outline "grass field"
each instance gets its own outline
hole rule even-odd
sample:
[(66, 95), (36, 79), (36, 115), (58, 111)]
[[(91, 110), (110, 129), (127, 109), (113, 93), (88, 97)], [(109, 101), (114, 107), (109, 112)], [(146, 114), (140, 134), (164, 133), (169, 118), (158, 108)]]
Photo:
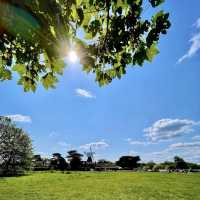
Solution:
[(132, 172), (110, 173), (80, 172), (65, 174), (58, 172), (53, 173), (37, 173), (20, 177), (4, 178), (0, 178), (0, 200), (80, 200), (154, 200), (162, 200), (166, 199), (173, 200), (200, 200), (200, 174), (172, 174), (150, 173), (130, 173)]

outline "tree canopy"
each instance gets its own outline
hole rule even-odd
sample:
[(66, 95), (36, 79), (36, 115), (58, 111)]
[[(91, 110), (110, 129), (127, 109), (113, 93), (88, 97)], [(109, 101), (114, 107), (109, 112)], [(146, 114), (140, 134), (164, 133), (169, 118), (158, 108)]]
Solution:
[(3, 175), (16, 175), (19, 173), (23, 173), (25, 169), (26, 170), (30, 169), (32, 158), (32, 147), (31, 140), (27, 134), (21, 129), (16, 127), (15, 124), (13, 124), (9, 118), (3, 117), (0, 116), (0, 167), (3, 171)]
[(125, 169), (133, 169), (138, 167), (138, 162), (141, 160), (139, 156), (121, 156), (117, 162), (116, 163), (117, 165)]
[(53, 153), (52, 157), (53, 155), (53, 158), (51, 160), (51, 167), (56, 170), (64, 170), (66, 169), (68, 165), (66, 161), (62, 156), (60, 153)]
[(81, 166), (81, 160), (83, 156), (83, 155), (79, 153), (75, 150), (71, 150), (66, 153), (68, 153), (67, 157), (70, 163), (70, 168), (73, 170), (80, 170)]
[[(145, 61), (152, 61), (155, 55), (159, 53), (157, 46), (161, 34), (166, 34), (167, 30), (170, 26), (169, 17), (169, 13), (165, 13), (164, 11), (154, 12), (153, 16), (145, 18), (145, 11), (150, 8), (155, 8), (164, 2), (164, 0), (8, 0), (0, 0), (0, 9), (1, 13), (0, 24), (0, 80), (11, 80), (13, 72), (17, 72), (19, 76), (18, 84), (23, 85), (25, 91), (35, 91), (38, 84), (41, 82), (45, 88), (54, 87), (58, 79), (58, 75), (62, 75), (65, 66), (64, 59), (71, 49), (76, 51), (85, 72), (96, 74), (96, 80), (100, 86), (110, 83), (115, 78), (119, 78), (126, 73), (126, 68), (128, 65), (133, 66), (137, 65), (142, 66)], [(80, 32), (84, 35), (84, 38), (79, 38)]]
[(178, 169), (188, 169), (188, 165), (184, 160), (183, 158), (176, 156), (174, 158), (175, 168)]

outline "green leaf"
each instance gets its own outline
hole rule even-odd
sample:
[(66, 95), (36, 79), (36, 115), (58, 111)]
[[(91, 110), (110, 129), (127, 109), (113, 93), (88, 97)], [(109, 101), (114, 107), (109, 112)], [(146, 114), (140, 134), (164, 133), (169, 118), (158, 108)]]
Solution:
[(6, 65), (6, 60), (2, 58), (1, 54), (0, 57), (0, 68), (4, 68)]
[(52, 68), (53, 72), (57, 73), (61, 75), (63, 74), (64, 67), (65, 65), (64, 60), (60, 59), (55, 59), (52, 63)]
[(42, 54), (44, 58), (45, 67), (46, 66), (47, 68), (51, 68), (51, 63), (49, 58), (46, 52), (45, 52)]
[(80, 59), (80, 63), (84, 65), (88, 65), (92, 67), (93, 67), (95, 63), (95, 59), (93, 57), (89, 56), (85, 56)]
[(84, 16), (82, 23), (82, 27), (85, 26), (87, 26), (89, 23), (91, 19), (91, 15), (89, 13), (85, 13)]
[(55, 38), (56, 38), (56, 34), (54, 26), (50, 26), (50, 31)]
[(116, 71), (115, 69), (109, 69), (107, 72), (107, 73), (111, 78), (115, 78), (117, 76)]
[(152, 44), (150, 48), (147, 48), (146, 53), (147, 57), (149, 62), (152, 62), (153, 58), (159, 53), (159, 49), (158, 51), (157, 46), (154, 42), (154, 44)]
[(85, 64), (84, 66), (83, 64), (83, 71), (85, 71), (87, 73), (91, 72), (93, 68), (91, 67), (93, 66), (89, 65)]
[(94, 39), (92, 38), (94, 37), (92, 33), (93, 32), (87, 32), (86, 31), (85, 36), (84, 38), (88, 40)]
[(55, 87), (55, 82), (56, 84), (58, 80), (57, 79), (52, 73), (47, 73), (46, 75), (42, 77), (42, 81), (41, 79), (43, 86), (46, 88), (44, 89), (49, 89), (50, 87), (53, 88)]
[(83, 0), (76, 0), (76, 5), (79, 6), (80, 6)]
[(157, 14), (152, 17), (152, 22), (155, 23), (156, 23), (157, 19), (160, 17), (164, 17), (165, 15), (164, 11), (159, 11), (161, 12), (155, 13)]
[(78, 14), (76, 8), (76, 6), (74, 5), (72, 6), (72, 10), (71, 14), (72, 18), (76, 21), (78, 20)]
[(156, 7), (162, 4), (165, 0), (149, 0), (150, 4), (151, 2), (152, 7)]
[(2, 69), (1, 67), (0, 72), (0, 80), (11, 80), (12, 79), (12, 75), (10, 70), (6, 69)]
[(127, 9), (128, 8), (128, 4), (124, 2), (126, 1), (124, 0), (118, 0), (116, 1), (117, 3), (117, 7), (122, 7), (123, 9)]
[(79, 18), (78, 23), (80, 25), (81, 25), (84, 19), (84, 14), (82, 8), (79, 8), (76, 10)]
[(23, 76), (26, 72), (26, 68), (24, 64), (15, 64), (12, 68), (12, 70), (16, 72), (20, 75)]
[(146, 51), (145, 47), (142, 45), (136, 52), (133, 57), (133, 65), (138, 64), (136, 65), (142, 66), (144, 62), (147, 58)]

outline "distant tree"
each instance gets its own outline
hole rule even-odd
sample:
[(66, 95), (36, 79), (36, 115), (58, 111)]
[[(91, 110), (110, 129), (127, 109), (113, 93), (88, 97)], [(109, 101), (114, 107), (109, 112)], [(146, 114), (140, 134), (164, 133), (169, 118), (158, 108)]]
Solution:
[(51, 163), (51, 167), (56, 170), (66, 170), (68, 166), (67, 162), (66, 161), (62, 156), (60, 153), (53, 153), (52, 156)]
[(102, 159), (98, 160), (98, 161), (95, 166), (95, 170), (100, 171), (112, 170), (115, 171), (120, 169), (120, 167), (115, 164), (117, 163), (114, 163), (111, 161), (103, 159)]
[(188, 167), (188, 168), (193, 169), (200, 169), (200, 165), (196, 163), (187, 163)]
[(25, 171), (30, 169), (32, 160), (32, 145), (30, 137), (21, 129), (16, 127), (9, 118), (3, 117), (0, 116), (0, 167), (3, 171), (3, 175), (16, 175), (19, 173), (24, 173)]
[(81, 168), (81, 160), (83, 156), (83, 155), (79, 153), (75, 150), (70, 150), (72, 151), (68, 151), (68, 153), (67, 157), (70, 163), (71, 170), (80, 170)]
[(41, 155), (34, 155), (32, 161), (32, 166), (33, 170), (38, 170), (40, 171), (45, 170), (49, 170), (51, 166), (51, 161), (53, 161), (48, 158), (42, 158)]
[[(43, 158), (43, 165), (44, 169), (43, 167), (44, 170), (49, 170), (51, 167), (51, 159), (47, 158)], [(67, 168), (68, 166), (68, 164), (66, 163)]]
[(178, 169), (188, 169), (188, 165), (187, 164), (184, 160), (183, 158), (176, 156), (174, 158), (175, 168)]
[(32, 164), (33, 170), (41, 170), (43, 167), (43, 158), (42, 160), (41, 155), (34, 155), (32, 160)]
[(160, 164), (155, 164), (152, 169), (154, 172), (157, 172), (161, 169), (163, 169), (163, 166)]
[(38, 161), (42, 161), (41, 155), (34, 155), (33, 158), (33, 160)]
[(138, 166), (138, 162), (140, 161), (140, 157), (138, 156), (122, 156), (116, 163), (117, 165), (125, 169), (130, 169), (137, 168)]
[(138, 170), (141, 170), (145, 169), (146, 163), (142, 162), (141, 162), (139, 163), (138, 164)]
[(102, 159), (100, 159), (100, 161), (99, 159), (97, 163), (99, 163), (97, 164), (104, 163), (109, 164), (114, 163), (108, 160)]
[(162, 163), (164, 169), (168, 170), (172, 170), (176, 169), (175, 163), (174, 162), (164, 161), (166, 162)]
[(145, 168), (148, 170), (153, 170), (155, 163), (153, 161), (149, 161), (151, 162), (146, 163)]

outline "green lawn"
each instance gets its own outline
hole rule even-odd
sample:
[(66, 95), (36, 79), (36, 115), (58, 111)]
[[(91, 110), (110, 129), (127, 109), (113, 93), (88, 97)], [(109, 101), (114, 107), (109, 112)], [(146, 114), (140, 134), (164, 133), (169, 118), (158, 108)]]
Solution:
[(0, 178), (0, 200), (80, 200), (152, 200), (154, 199), (159, 200), (169, 199), (170, 200), (200, 200), (200, 174), (172, 174), (150, 173), (136, 173), (132, 172), (110, 173), (80, 172), (65, 174), (58, 172), (52, 173), (37, 173), (30, 175), (20, 177), (6, 178)]

